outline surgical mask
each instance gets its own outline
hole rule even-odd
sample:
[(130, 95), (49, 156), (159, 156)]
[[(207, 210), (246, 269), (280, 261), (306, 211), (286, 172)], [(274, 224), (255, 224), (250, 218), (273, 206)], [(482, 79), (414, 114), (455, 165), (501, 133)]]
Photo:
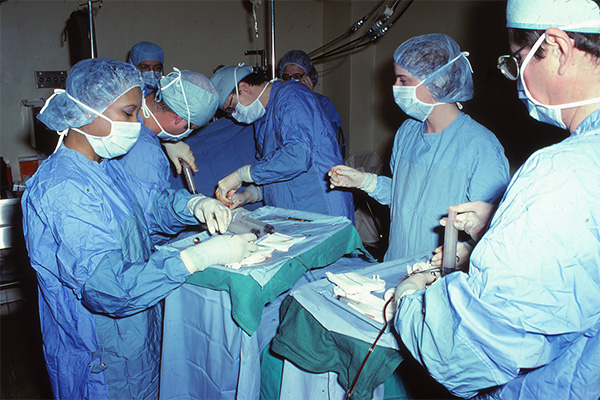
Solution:
[(147, 72), (142, 72), (142, 74), (143, 80), (145, 85), (152, 88), (152, 89), (156, 89), (160, 80), (160, 78), (164, 75), (160, 72), (150, 71), (145, 71)]
[(177, 135), (166, 132), (154, 114), (153, 114), (144, 101), (142, 107), (142, 112), (144, 117), (147, 118), (152, 117), (160, 129), (160, 131), (156, 135), (161, 139), (167, 141), (178, 141), (186, 137), (194, 130), (190, 128), (189, 121), (188, 124), (188, 129), (184, 132)]
[[(422, 122), (426, 120), (433, 110), (435, 106), (445, 104), (447, 103), (440, 102), (431, 104), (421, 101), (417, 96), (416, 91), (419, 86), (424, 84), (427, 78), (415, 86), (399, 86), (393, 85), (392, 87), (394, 99), (397, 105), (408, 115)], [(469, 52), (462, 52), (439, 69), (440, 70), (453, 63), (461, 57), (465, 57), (466, 61)], [(430, 76), (437, 72), (436, 70)]]
[(186, 119), (187, 123), (187, 130), (180, 134), (176, 135), (166, 132), (155, 117), (146, 106), (146, 111), (144, 111), (144, 116), (148, 117), (147, 112), (151, 115), (158, 125), (161, 130), (157, 135), (160, 139), (167, 141), (178, 141), (188, 136), (193, 130), (190, 123), (191, 117), (189, 106), (181, 77), (181, 71), (175, 67), (174, 70), (169, 76), (177, 75), (176, 78), (158, 90), (155, 96), (155, 101), (158, 102), (162, 101), (162, 91), (172, 85), (180, 87), (182, 96), (186, 107), (187, 117)]
[(111, 129), (109, 135), (105, 136), (97, 136), (91, 135), (77, 128), (70, 128), (82, 134), (86, 137), (92, 148), (99, 157), (110, 159), (126, 154), (134, 145), (138, 139), (140, 134), (141, 126), (141, 122), (134, 122), (114, 121), (74, 98), (67, 93), (67, 96), (72, 100), (87, 110), (108, 121), (111, 125)]
[[(565, 124), (562, 119), (562, 109), (578, 107), (600, 102), (600, 97), (575, 102), (556, 105), (546, 105), (541, 103), (534, 99), (526, 86), (523, 76), (526, 67), (546, 37), (544, 32), (538, 39), (526, 56), (520, 69), (520, 78), (517, 85), (518, 97), (524, 102), (527, 107), (531, 117), (541, 122), (567, 129)], [(568, 26), (559, 29), (569, 29), (593, 26), (587, 24), (598, 24), (600, 21), (585, 22), (587, 23)]]
[(257, 98), (250, 105), (246, 106), (241, 104), (239, 100), (239, 94), (237, 85), (236, 87), (236, 94), (238, 101), (235, 110), (232, 114), (232, 117), (241, 123), (250, 124), (256, 121), (265, 115), (266, 111), (263, 105), (259, 100), (262, 95), (268, 86), (272, 82), (268, 82), (263, 89)]
[(436, 103), (432, 104), (426, 103), (417, 98), (416, 91), (417, 87), (423, 84), (421, 81), (417, 86), (398, 86), (394, 85), (392, 88), (395, 102), (406, 114), (422, 122), (426, 120), (433, 110), (435, 106), (446, 103)]

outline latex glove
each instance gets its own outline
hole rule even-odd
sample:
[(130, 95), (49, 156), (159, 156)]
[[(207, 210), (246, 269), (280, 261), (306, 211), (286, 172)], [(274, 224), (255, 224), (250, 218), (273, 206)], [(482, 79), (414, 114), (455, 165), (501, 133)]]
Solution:
[(248, 188), (243, 191), (234, 193), (231, 197), (232, 204), (230, 205), (230, 209), (235, 209), (244, 205), (256, 202), (254, 192)]
[(347, 166), (345, 165), (338, 165), (331, 168), (328, 173), (330, 180), (330, 188), (340, 187), (357, 188), (366, 191), (368, 194), (374, 190), (377, 183), (377, 177), (375, 174), (363, 172)]
[(189, 200), (187, 206), (191, 213), (201, 222), (206, 224), (209, 232), (211, 235), (217, 231), (222, 233), (226, 232), (228, 226), (231, 221), (231, 211), (218, 200), (200, 195), (201, 196), (196, 196)]
[(222, 235), (213, 237), (203, 242), (185, 249), (180, 252), (181, 258), (189, 272), (193, 273), (201, 271), (213, 265), (224, 265), (232, 263), (238, 263), (258, 249), (255, 243), (256, 236), (251, 233), (238, 235)]
[[(456, 218), (455, 225), (457, 229), (465, 232), (476, 241), (479, 241), (487, 229), (490, 220), (497, 208), (495, 205), (481, 201), (476, 201), (461, 204), (449, 207), (449, 211), (455, 211), (458, 213)], [(444, 227), (446, 223), (446, 220), (442, 219), (439, 223)]]
[(231, 198), (236, 191), (240, 188), (243, 182), (237, 170), (218, 182), (218, 185), (215, 193), (218, 200), (229, 206), (233, 205), (233, 202)]
[(195, 164), (195, 158), (191, 149), (189, 145), (181, 141), (176, 142), (164, 142), (163, 145), (167, 154), (167, 155), (171, 162), (176, 168), (177, 174), (181, 174), (182, 170), (182, 165), (180, 160), (182, 160), (190, 166), (194, 172), (199, 172)]
[[(469, 259), (470, 255), (473, 250), (473, 246), (467, 242), (458, 242), (457, 245), (456, 257), (457, 255), (456, 269), (465, 271), (469, 263)], [(434, 256), (430, 260), (431, 266), (442, 267), (443, 259), (443, 245), (434, 250)]]
[(394, 294), (395, 303), (398, 309), (402, 297), (413, 293), (419, 290), (425, 289), (429, 285), (436, 281), (439, 276), (431, 272), (424, 272), (422, 273), (417, 273), (408, 277), (399, 284), (396, 288)]

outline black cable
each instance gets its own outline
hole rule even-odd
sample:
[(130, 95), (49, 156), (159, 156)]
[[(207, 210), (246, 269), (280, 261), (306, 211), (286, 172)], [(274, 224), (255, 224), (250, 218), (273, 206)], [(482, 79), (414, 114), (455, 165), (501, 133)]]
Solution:
[(315, 49), (308, 53), (309, 56), (315, 53), (328, 46), (334, 42), (339, 40), (359, 30), (362, 26), (371, 16), (381, 5), (385, 0), (381, 0), (368, 14), (364, 16), (353, 24), (347, 31), (336, 38), (321, 46)]

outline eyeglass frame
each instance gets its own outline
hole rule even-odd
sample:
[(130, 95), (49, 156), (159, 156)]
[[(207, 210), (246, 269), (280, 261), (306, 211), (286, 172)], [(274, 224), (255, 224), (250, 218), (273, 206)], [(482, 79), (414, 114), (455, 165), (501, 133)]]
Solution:
[[(284, 74), (283, 73), (282, 78), (284, 81), (288, 81), (292, 79), (300, 80), (307, 74), (305, 73), (301, 73), (303, 74), (297, 73), (293, 74)], [(287, 80), (286, 78), (287, 76)]]
[[(521, 51), (527, 47), (526, 44), (514, 52), (509, 55), (502, 55), (498, 57), (497, 67), (500, 71), (504, 77), (510, 80), (515, 81), (519, 78), (520, 72), (520, 68), (519, 61), (516, 57)], [(514, 61), (516, 66), (516, 76), (513, 76), (508, 70), (507, 64), (507, 60), (511, 59)]]

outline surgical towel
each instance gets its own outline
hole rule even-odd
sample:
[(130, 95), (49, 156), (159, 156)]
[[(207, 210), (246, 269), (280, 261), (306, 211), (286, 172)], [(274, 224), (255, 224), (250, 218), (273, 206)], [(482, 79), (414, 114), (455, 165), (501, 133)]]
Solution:
[[(224, 267), (212, 267), (191, 276), (186, 283), (217, 290), (224, 290), (230, 292), (232, 304), (232, 316), (242, 329), (250, 335), (257, 329), (264, 306), (282, 293), (290, 289), (307, 270), (323, 267), (330, 264), (346, 254), (355, 253), (369, 254), (364, 249), (357, 231), (346, 218), (325, 216), (319, 214), (280, 209), (273, 207), (264, 207), (253, 212), (251, 216), (274, 225), (277, 232), (307, 236), (302, 242), (298, 243), (287, 252), (278, 257), (276, 251), (271, 259), (260, 265), (238, 270), (229, 270)], [(299, 219), (309, 219), (314, 222), (307, 222), (284, 219), (290, 215)], [(268, 278), (262, 279), (261, 274)]]

